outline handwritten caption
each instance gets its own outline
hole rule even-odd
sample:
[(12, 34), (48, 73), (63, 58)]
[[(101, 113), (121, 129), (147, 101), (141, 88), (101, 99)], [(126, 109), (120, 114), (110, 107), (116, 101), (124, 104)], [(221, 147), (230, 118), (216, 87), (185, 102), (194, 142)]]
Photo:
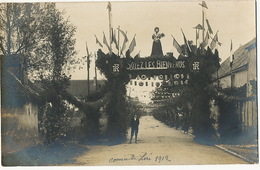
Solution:
[(153, 155), (153, 153), (147, 153), (146, 151), (146, 153), (139, 155), (130, 154), (127, 156), (119, 158), (111, 158), (109, 159), (109, 163), (121, 162), (128, 161), (152, 161), (160, 163), (163, 162), (171, 162), (171, 160), (170, 160), (168, 155)]

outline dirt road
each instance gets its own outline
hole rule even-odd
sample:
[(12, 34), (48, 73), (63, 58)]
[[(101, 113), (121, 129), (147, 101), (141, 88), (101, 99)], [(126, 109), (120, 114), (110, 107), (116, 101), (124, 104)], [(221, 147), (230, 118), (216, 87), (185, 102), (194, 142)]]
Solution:
[(191, 139), (194, 137), (169, 127), (156, 120), (151, 116), (143, 116), (140, 120), (138, 144), (129, 144), (129, 139), (127, 143), (111, 146), (86, 146), (91, 150), (86, 152), (76, 159), (76, 161), (73, 165), (95, 166), (104, 165), (108, 166), (109, 165), (115, 166), (122, 165), (194, 165), (217, 164), (246, 164), (246, 162), (223, 151), (215, 147), (198, 144)]

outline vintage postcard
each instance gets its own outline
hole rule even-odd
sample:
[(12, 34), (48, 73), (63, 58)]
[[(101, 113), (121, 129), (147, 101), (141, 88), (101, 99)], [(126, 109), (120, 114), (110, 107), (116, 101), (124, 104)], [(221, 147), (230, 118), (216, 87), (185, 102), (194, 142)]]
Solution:
[(188, 165), (238, 165), (259, 164), (258, 141), (257, 67), (256, 0), (227, 0), (219, 1), (177, 0), (175, 1), (91, 1), (21, 2), (3, 1), (0, 5), (0, 23), (1, 95), (1, 162), (3, 167), (18, 166), (95, 166)]

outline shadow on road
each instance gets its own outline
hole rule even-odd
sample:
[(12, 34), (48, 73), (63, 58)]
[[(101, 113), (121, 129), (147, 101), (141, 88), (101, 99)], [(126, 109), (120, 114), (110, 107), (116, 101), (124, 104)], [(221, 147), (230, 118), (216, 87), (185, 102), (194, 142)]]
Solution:
[(47, 146), (40, 145), (28, 148), (18, 152), (10, 154), (3, 154), (2, 157), (2, 165), (5, 166), (34, 166), (55, 165), (60, 165), (69, 163), (73, 163), (75, 161), (75, 157), (79, 156), (83, 153), (88, 150), (86, 147), (78, 145), (79, 144), (68, 144), (54, 143)]

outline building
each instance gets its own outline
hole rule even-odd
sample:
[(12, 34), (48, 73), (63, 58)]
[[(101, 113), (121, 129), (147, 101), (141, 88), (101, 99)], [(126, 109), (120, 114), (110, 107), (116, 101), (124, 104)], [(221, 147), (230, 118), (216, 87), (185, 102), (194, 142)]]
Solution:
[(149, 77), (145, 75), (141, 75), (141, 76), (138, 75), (135, 79), (131, 79), (129, 83), (128, 83), (126, 87), (127, 89), (127, 95), (133, 98), (138, 98), (139, 101), (146, 104), (150, 103), (153, 96), (153, 92), (157, 89), (156, 88), (160, 87), (163, 81), (163, 79), (158, 76)]
[[(68, 88), (67, 89), (70, 94), (75, 96), (79, 98), (86, 98), (84, 97), (88, 96), (88, 81), (86, 80), (70, 80), (70, 84)], [(90, 88), (90, 94), (95, 93), (93, 92), (99, 91), (104, 84), (105, 84), (105, 80), (97, 80), (97, 86), (94, 80), (90, 80), (89, 82)]]
[(29, 81), (27, 75), (21, 65), (19, 61), (19, 56), (12, 55), (8, 56), (0, 55), (1, 71), (1, 127), (2, 149), (3, 154), (16, 151), (32, 146), (36, 145), (40, 140), (39, 129), (39, 110), (37, 98), (37, 87)]
[(240, 119), (242, 122), (243, 130), (246, 132), (252, 132), (257, 133), (257, 112), (256, 89), (256, 84), (257, 80), (256, 71), (257, 71), (256, 66), (257, 57), (256, 52), (256, 37), (244, 45), (240, 46), (234, 53), (233, 60), (234, 61), (230, 62), (230, 58), (227, 58), (221, 65), (219, 69), (217, 74), (218, 78), (217, 79), (220, 86), (224, 88), (233, 87), (239, 87), (246, 86), (246, 99), (240, 102), (239, 106), (240, 110)]

